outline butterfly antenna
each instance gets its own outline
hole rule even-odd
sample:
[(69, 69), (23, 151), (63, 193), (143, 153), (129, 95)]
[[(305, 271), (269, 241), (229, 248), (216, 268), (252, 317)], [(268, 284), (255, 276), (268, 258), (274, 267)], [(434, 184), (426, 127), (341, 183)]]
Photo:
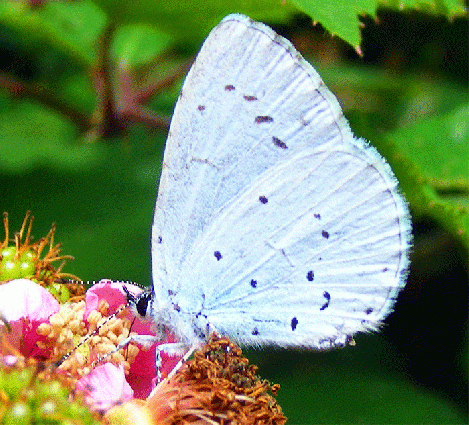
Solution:
[[(74, 279), (69, 279), (61, 277), (62, 278), (57, 278), (53, 281), (56, 283), (63, 284), (75, 284), (93, 286), (99, 283), (100, 283), (104, 282), (102, 280), (98, 281), (93, 280), (89, 281), (85, 281)], [(146, 287), (142, 285), (132, 281), (114, 281), (108, 280), (111, 282), (118, 282), (123, 284), (124, 285), (131, 285), (136, 286), (140, 288), (145, 289)]]
[(84, 285), (88, 285), (92, 286), (100, 282), (98, 281), (84, 281), (73, 279), (62, 278), (64, 277), (60, 278), (56, 278), (54, 281), (54, 283), (63, 284), (73, 284)]

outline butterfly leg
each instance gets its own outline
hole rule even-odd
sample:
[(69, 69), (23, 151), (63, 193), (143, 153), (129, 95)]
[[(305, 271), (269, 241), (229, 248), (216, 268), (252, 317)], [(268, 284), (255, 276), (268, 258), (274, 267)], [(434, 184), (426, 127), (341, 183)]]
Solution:
[(194, 352), (194, 351), (200, 347), (200, 345), (198, 344), (194, 344), (188, 349), (184, 355), (179, 361), (168, 375), (167, 378), (168, 379), (175, 375), (175, 374), (189, 358)]
[(185, 343), (166, 343), (156, 346), (155, 360), (157, 375), (157, 383), (159, 383), (163, 380), (161, 372), (162, 362), (161, 353), (164, 352), (170, 356), (174, 356), (183, 355), (181, 359), (175, 366), (168, 375), (166, 379), (168, 379), (172, 377), (192, 354), (199, 345), (194, 345), (188, 349), (188, 345)]
[[(157, 347), (156, 354), (157, 383), (159, 384), (164, 381), (161, 376), (161, 365), (162, 365), (160, 352), (165, 352), (169, 355), (168, 350), (175, 355), (182, 354), (182, 350), (187, 350), (182, 358), (178, 362), (167, 376), (165, 379), (167, 380), (173, 377), (177, 372), (193, 353), (197, 349), (200, 347), (200, 344), (193, 344), (187, 351), (188, 345), (181, 343), (165, 343)], [(153, 393), (158, 388), (158, 384), (153, 390), (149, 397), (151, 397)]]

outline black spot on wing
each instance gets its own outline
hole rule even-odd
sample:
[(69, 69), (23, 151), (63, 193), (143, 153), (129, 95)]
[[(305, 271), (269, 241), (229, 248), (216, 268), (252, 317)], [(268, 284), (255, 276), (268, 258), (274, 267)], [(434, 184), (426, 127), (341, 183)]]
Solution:
[(214, 255), (218, 262), (219, 261), (220, 261), (222, 257), (221, 253), (219, 251), (215, 251), (214, 254)]
[(252, 279), (250, 283), (251, 287), (256, 288), (257, 286), (257, 281), (253, 279)]
[(158, 236), (157, 241), (158, 244), (161, 244), (162, 242), (162, 237), (160, 236)]
[(326, 309), (329, 305), (331, 296), (330, 295), (327, 291), (324, 291), (323, 295), (326, 299), (326, 303), (323, 303), (325, 304), (321, 306), (320, 310), (322, 311)]
[(243, 98), (247, 101), (254, 101), (258, 100), (257, 97), (249, 95), (243, 95)]
[(302, 126), (306, 126), (305, 127), (309, 125), (310, 125), (311, 121), (310, 120), (306, 120), (302, 117), (301, 119), (300, 117), (300, 124), (301, 122)]
[(235, 90), (235, 86), (231, 85), (226, 85), (225, 87), (225, 91), (231, 91)]
[(307, 272), (307, 280), (311, 282), (314, 280), (314, 272), (311, 270)]
[(269, 116), (257, 116), (255, 119), (255, 123), (269, 123), (273, 122), (273, 118)]
[(369, 308), (365, 310), (365, 313), (368, 315), (372, 313), (373, 312), (373, 308)]
[(314, 216), (315, 218), (320, 219), (321, 219), (321, 217), (319, 213), (315, 213)]
[(286, 149), (288, 148), (286, 144), (282, 141), (276, 137), (274, 136), (273, 135), (272, 140), (274, 144), (274, 145), (282, 149)]
[(327, 231), (323, 230), (322, 233), (322, 237), (325, 237), (323, 238), (328, 239), (330, 235), (329, 234)]
[(291, 326), (293, 332), (296, 328), (298, 324), (298, 321), (296, 317), (293, 317), (291, 321)]
[(268, 202), (268, 198), (264, 196), (260, 195), (262, 196), (259, 196), (259, 201), (263, 204), (267, 204)]
[(252, 335), (259, 335), (259, 332), (256, 326), (252, 331)]
[(204, 105), (200, 105), (196, 108), (200, 111), (201, 111), (205, 110), (205, 106)]

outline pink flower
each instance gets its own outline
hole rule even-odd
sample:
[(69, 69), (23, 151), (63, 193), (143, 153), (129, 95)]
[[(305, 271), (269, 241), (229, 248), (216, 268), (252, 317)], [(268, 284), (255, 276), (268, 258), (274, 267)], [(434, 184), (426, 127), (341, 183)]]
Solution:
[(106, 363), (96, 367), (90, 374), (86, 375), (77, 382), (76, 389), (85, 395), (85, 402), (95, 410), (103, 413), (115, 405), (120, 404), (133, 398), (134, 392), (126, 380), (123, 366), (116, 366), (111, 363)]
[(6, 320), (11, 327), (11, 332), (5, 331), (7, 341), (25, 357), (33, 357), (37, 359), (44, 359), (49, 357), (48, 350), (41, 349), (37, 346), (37, 342), (45, 339), (37, 333), (37, 329), (42, 323), (47, 322), (50, 316), (59, 311), (59, 304), (55, 298), (45, 289), (33, 281), (26, 279), (16, 279), (0, 285), (0, 312), (2, 320)]
[[(119, 316), (106, 323), (106, 316), (110, 315), (127, 302), (123, 288), (124, 284), (135, 295), (144, 290), (128, 283), (103, 280), (86, 291), (85, 302), (60, 304), (47, 290), (34, 282), (26, 279), (19, 279), (0, 285), (0, 328), (3, 320), (11, 327), (11, 331), (4, 330), (8, 344), (24, 357), (55, 362), (61, 360), (71, 349), (73, 354), (64, 361), (58, 372), (76, 379), (76, 389), (83, 394), (90, 408), (103, 412), (113, 405), (134, 398), (146, 398), (154, 387), (154, 379), (156, 375), (155, 360), (155, 348), (158, 343), (147, 350), (139, 350), (134, 346), (128, 346), (96, 365), (95, 361), (107, 354), (113, 352), (118, 344), (127, 336), (129, 331), (145, 335), (155, 334), (151, 322), (142, 321), (125, 308)], [(169, 358), (163, 354), (163, 375), (167, 374), (177, 362), (178, 358)], [(77, 349), (72, 348), (99, 326), (99, 331), (82, 346)], [(13, 353), (0, 351), (0, 358), (4, 364)], [(175, 340), (170, 337), (159, 343)]]
[[(162, 343), (176, 341), (173, 336), (167, 333), (166, 338), (160, 342), (155, 344), (148, 350), (140, 350), (135, 359), (131, 364), (129, 372), (126, 378), (134, 392), (136, 398), (144, 399), (149, 395), (155, 385), (154, 381), (156, 376), (155, 355), (156, 346)], [(87, 318), (91, 311), (96, 310), (103, 299), (109, 304), (109, 312), (114, 312), (121, 305), (126, 303), (125, 293), (122, 288), (125, 285), (129, 291), (136, 295), (144, 291), (140, 287), (124, 282), (115, 282), (108, 280), (101, 280), (100, 282), (92, 286), (86, 293), (85, 299), (86, 303), (84, 318)], [(139, 318), (134, 316), (129, 310), (126, 310), (125, 316), (133, 321), (130, 330), (141, 335), (150, 335), (154, 334), (153, 325), (151, 321), (144, 321)], [(169, 373), (179, 360), (179, 357), (170, 357), (162, 352), (163, 363), (162, 374), (164, 375)]]

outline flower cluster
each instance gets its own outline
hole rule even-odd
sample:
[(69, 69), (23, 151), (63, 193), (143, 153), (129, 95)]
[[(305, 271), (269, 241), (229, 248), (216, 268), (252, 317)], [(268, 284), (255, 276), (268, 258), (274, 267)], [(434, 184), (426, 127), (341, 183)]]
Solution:
[[(151, 325), (132, 317), (127, 309), (109, 320), (108, 314), (119, 310), (126, 302), (121, 282), (102, 281), (88, 290), (84, 301), (60, 305), (50, 293), (34, 282), (24, 279), (19, 279), (0, 285), (0, 310), (12, 331), (3, 330), (3, 335), (9, 345), (15, 347), (22, 356), (45, 360), (52, 364), (57, 362), (61, 363), (58, 370), (74, 379), (76, 388), (85, 395), (86, 399), (92, 407), (104, 411), (116, 403), (127, 400), (135, 396), (146, 397), (153, 388), (152, 380), (156, 375), (154, 356), (155, 347), (147, 351), (140, 350), (132, 343), (117, 351), (117, 346), (130, 335), (131, 324), (133, 333), (151, 334)], [(178, 360), (172, 359), (164, 363), (167, 369)], [(106, 356), (105, 361), (101, 364), (100, 360)], [(0, 351), (0, 355), (7, 354)]]
[[(152, 323), (138, 320), (127, 308), (126, 290), (137, 296), (143, 289), (126, 282), (103, 280), (92, 286), (84, 295), (62, 297), (65, 292), (52, 290), (51, 276), (61, 277), (60, 273), (51, 266), (50, 259), (58, 259), (58, 245), (53, 247), (53, 230), (36, 244), (31, 244), (31, 223), (25, 235), (27, 216), (19, 233), (15, 235), (15, 247), (8, 247), (8, 220), (5, 214), (6, 239), (2, 246), (0, 273), (19, 272), (18, 278), (0, 283), (0, 399), (5, 407), (0, 410), (0, 422), (8, 419), (11, 423), (62, 423), (58, 419), (74, 418), (74, 423), (93, 423), (97, 420), (110, 424), (180, 424), (258, 424), (281, 425), (286, 421), (274, 398), (278, 387), (260, 379), (255, 375), (255, 369), (241, 354), (241, 350), (227, 339), (213, 335), (208, 343), (195, 352), (193, 359), (185, 363), (173, 377), (156, 385), (155, 347), (160, 343), (172, 342), (176, 339), (168, 332), (163, 340), (148, 349), (141, 349), (133, 343), (124, 344), (132, 334), (153, 335)], [(162, 375), (166, 376), (180, 359), (162, 354), (163, 366)], [(40, 259), (46, 241), (50, 243), (52, 255)], [(17, 266), (32, 259), (34, 267)], [(9, 257), (9, 249), (14, 248), (14, 256)]]

